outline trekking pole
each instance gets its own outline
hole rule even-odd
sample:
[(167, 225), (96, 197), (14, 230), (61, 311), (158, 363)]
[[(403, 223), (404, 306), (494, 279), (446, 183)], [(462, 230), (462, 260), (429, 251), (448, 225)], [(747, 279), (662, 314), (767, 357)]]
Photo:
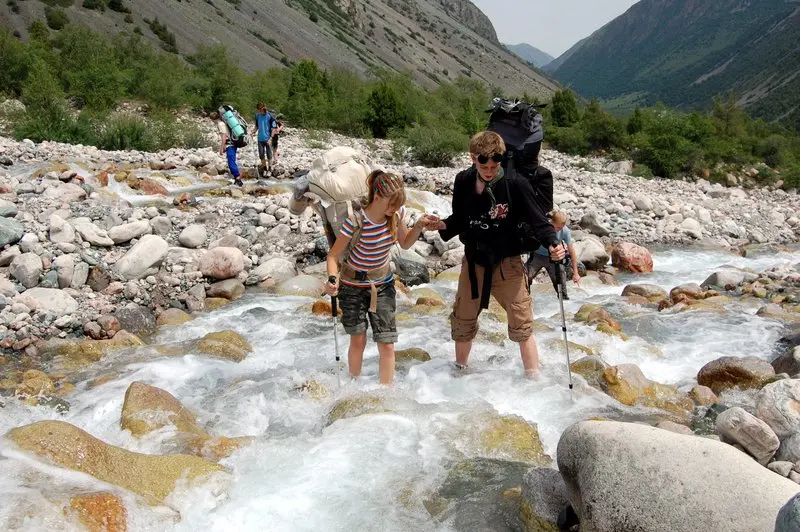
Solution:
[(563, 301), (563, 295), (565, 288), (564, 283), (565, 281), (564, 260), (559, 261), (553, 261), (553, 265), (555, 270), (555, 274), (557, 287), (557, 292), (560, 308), (562, 327), (569, 380), (569, 388), (571, 392), (573, 389), (573, 382), (571, 372), (566, 322)]
[[(334, 295), (331, 298), (332, 312), (334, 336), (335, 348), (335, 357), (337, 369), (337, 379), (338, 387), (341, 388), (341, 368), (338, 341), (337, 323), (338, 311), (338, 297)], [(336, 276), (329, 276), (328, 280), (330, 284), (335, 284), (336, 280)]]

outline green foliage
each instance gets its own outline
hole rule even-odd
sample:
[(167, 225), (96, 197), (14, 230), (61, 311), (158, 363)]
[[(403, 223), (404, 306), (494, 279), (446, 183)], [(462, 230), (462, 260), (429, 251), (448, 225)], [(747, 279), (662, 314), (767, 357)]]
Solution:
[(61, 32), (56, 42), (59, 53), (59, 60), (61, 68), (61, 77), (68, 95), (79, 100), (89, 109), (104, 110), (112, 108), (124, 94), (123, 76), (110, 42), (102, 36), (92, 33), (87, 27), (71, 25)]
[(178, 52), (175, 35), (169, 31), (166, 25), (159, 22), (157, 18), (149, 22), (149, 26), (151, 30), (159, 39), (162, 43), (162, 48), (169, 52), (177, 54)]
[(26, 77), (28, 70), (28, 57), (25, 46), (17, 39), (13, 37), (8, 29), (4, 29), (0, 31), (0, 94), (19, 94), (22, 82)]
[[(117, 12), (130, 14), (131, 12), (129, 8), (124, 4), (124, 0), (108, 0), (108, 8), (112, 10)], [(126, 16), (126, 22), (128, 21)]]
[[(160, 149), (172, 146), (201, 146), (209, 142), (196, 127), (176, 122), (172, 112), (179, 109), (214, 110), (224, 103), (233, 105), (250, 122), (258, 102), (264, 102), (270, 110), (283, 113), (289, 126), (361, 136), (395, 138), (394, 156), (399, 160), (413, 159), (427, 165), (449, 164), (457, 154), (465, 152), (469, 137), (487, 126), (486, 106), (497, 90), (465, 75), (427, 92), (416, 85), (409, 73), (400, 74), (376, 68), (366, 80), (344, 69), (323, 70), (310, 59), (256, 73), (245, 73), (223, 46), (201, 47), (185, 61), (151, 46), (138, 33), (119, 34), (111, 40), (72, 23), (53, 36), (41, 21), (31, 25), (27, 45), (6, 32), (0, 32), (0, 93), (24, 100), (29, 111), (13, 125), (16, 137), (88, 144), (117, 149)], [(719, 100), (711, 112), (682, 113), (659, 106), (637, 109), (626, 120), (610, 115), (595, 100), (581, 113), (571, 91), (559, 91), (545, 111), (545, 140), (555, 149), (572, 154), (604, 153), (615, 160), (632, 159), (643, 175), (676, 176), (682, 173), (704, 173), (715, 169), (762, 163), (775, 169), (771, 175), (764, 166), (759, 178), (764, 184), (782, 180), (785, 187), (796, 186), (800, 169), (800, 137), (779, 126), (750, 119), (729, 100)], [(120, 101), (133, 99), (147, 104), (147, 118), (112, 113)], [(65, 97), (82, 111), (70, 112)], [(318, 147), (325, 142), (311, 139)]]
[(405, 116), (399, 100), (391, 86), (385, 83), (381, 83), (371, 91), (368, 100), (368, 105), (367, 122), (374, 136), (378, 138), (385, 138), (391, 129), (405, 126)]
[(551, 109), (551, 116), (554, 125), (558, 127), (569, 127), (580, 120), (580, 116), (579, 111), (574, 93), (568, 89), (556, 91), (553, 97)]
[(466, 150), (468, 139), (464, 134), (448, 129), (441, 129), (428, 126), (415, 126), (409, 130), (405, 140), (414, 157), (424, 164), (432, 166), (446, 166), (450, 165), (454, 157)]
[(104, 0), (83, 0), (82, 6), (87, 9), (95, 10), (104, 11), (106, 6)]
[(60, 105), (64, 95), (61, 85), (58, 80), (53, 74), (50, 67), (45, 61), (40, 58), (35, 58), (30, 66), (30, 69), (22, 85), (21, 92), (22, 100), (30, 110), (34, 112), (51, 109)]
[(66, 14), (62, 9), (55, 7), (48, 7), (45, 8), (45, 17), (48, 27), (54, 30), (61, 30), (70, 22)]

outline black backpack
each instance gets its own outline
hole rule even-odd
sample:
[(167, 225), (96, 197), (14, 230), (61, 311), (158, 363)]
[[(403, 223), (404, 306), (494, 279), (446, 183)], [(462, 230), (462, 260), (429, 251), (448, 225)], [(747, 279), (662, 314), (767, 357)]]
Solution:
[[(539, 165), (538, 158), (544, 134), (541, 114), (536, 107), (525, 102), (504, 100), (496, 97), (492, 102), (487, 130), (497, 132), (503, 139), (507, 149), (503, 167), (507, 176), (518, 175), (526, 179), (532, 186), (537, 204), (545, 215), (553, 210), (553, 176), (551, 170)], [(526, 223), (522, 223), (519, 228), (523, 251), (530, 252), (538, 248), (539, 244)]]

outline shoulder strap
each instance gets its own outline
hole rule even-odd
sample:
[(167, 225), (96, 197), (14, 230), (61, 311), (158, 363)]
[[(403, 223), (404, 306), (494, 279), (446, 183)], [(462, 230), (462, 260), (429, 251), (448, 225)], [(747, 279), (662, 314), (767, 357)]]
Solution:
[(350, 254), (359, 241), (363, 230), (363, 216), (362, 211), (355, 211), (349, 218), (349, 219), (353, 226), (353, 234), (342, 256), (342, 261), (345, 262), (349, 258)]

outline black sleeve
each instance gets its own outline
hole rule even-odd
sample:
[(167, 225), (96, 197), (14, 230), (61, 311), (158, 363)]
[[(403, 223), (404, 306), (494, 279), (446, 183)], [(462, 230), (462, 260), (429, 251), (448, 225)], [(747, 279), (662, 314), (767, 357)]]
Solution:
[(555, 230), (536, 201), (534, 192), (530, 183), (523, 179), (518, 178), (512, 180), (511, 192), (513, 195), (513, 200), (512, 209), (516, 210), (517, 216), (523, 216), (518, 221), (527, 223), (540, 243), (546, 248), (558, 243), (556, 237)]
[(455, 177), (452, 202), (452, 214), (445, 221), (446, 229), (439, 231), (441, 237), (444, 241), (448, 241), (454, 237), (460, 234), (465, 230), (467, 222), (466, 207), (465, 201), (468, 201), (469, 186), (468, 171), (462, 171)]

